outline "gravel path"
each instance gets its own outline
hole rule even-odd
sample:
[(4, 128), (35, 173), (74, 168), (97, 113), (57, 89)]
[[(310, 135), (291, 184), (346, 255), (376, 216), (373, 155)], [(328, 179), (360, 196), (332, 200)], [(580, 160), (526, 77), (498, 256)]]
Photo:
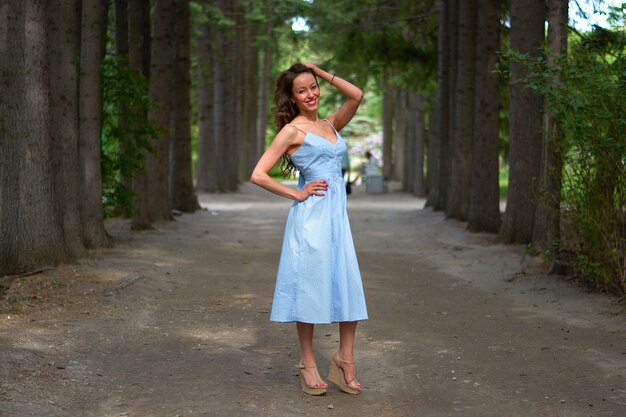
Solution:
[[(394, 190), (384, 195), (368, 195), (359, 187), (349, 199), (349, 213), (365, 286), (370, 320), (361, 324), (357, 334), (357, 375), (364, 385), (362, 396), (349, 396), (333, 388), (323, 398), (301, 394), (295, 365), (299, 358), (294, 326), (268, 322), (281, 238), (290, 203), (245, 183), (238, 193), (200, 196), (205, 211), (181, 216), (150, 231), (130, 233), (126, 221), (114, 220), (106, 225), (117, 242), (114, 248), (94, 251), (78, 265), (67, 265), (15, 281), (1, 305), (0, 330), (0, 415), (54, 417), (171, 416), (374, 416), (553, 417), (626, 416), (626, 318), (623, 307), (607, 296), (587, 293), (566, 280), (544, 276), (540, 260), (525, 256), (523, 247), (492, 244), (494, 235), (466, 233), (463, 223), (445, 219), (441, 213), (421, 209), (424, 201)], [(338, 346), (338, 326), (317, 326), (315, 340), (319, 369), (325, 376), (329, 358)]]

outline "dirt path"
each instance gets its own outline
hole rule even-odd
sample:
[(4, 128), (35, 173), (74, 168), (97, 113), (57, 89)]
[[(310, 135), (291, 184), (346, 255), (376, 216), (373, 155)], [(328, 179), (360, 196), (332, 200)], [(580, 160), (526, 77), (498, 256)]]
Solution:
[[(201, 196), (207, 211), (181, 217), (152, 231), (129, 233), (123, 221), (108, 224), (117, 246), (93, 252), (89, 260), (18, 281), (10, 289), (0, 317), (0, 416), (139, 416), (425, 416), (529, 416), (626, 416), (626, 316), (611, 298), (589, 294), (561, 280), (541, 276), (541, 266), (516, 246), (491, 245), (494, 236), (464, 232), (464, 224), (444, 220), (442, 214), (419, 209), (424, 202), (400, 192), (368, 196), (360, 188), (350, 197), (349, 211), (367, 295), (370, 320), (360, 325), (357, 344), (358, 375), (366, 388), (361, 396), (350, 396), (332, 389), (327, 396), (315, 398), (300, 393), (295, 365), (299, 358), (293, 325), (270, 324), (268, 318), (282, 234), (289, 203), (246, 184), (238, 194)], [(321, 374), (326, 375), (328, 359), (339, 343), (336, 325), (317, 327), (316, 344)]]

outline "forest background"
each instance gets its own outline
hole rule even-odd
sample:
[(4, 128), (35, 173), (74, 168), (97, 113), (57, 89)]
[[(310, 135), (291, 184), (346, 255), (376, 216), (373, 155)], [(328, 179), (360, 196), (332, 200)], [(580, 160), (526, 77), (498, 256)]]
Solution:
[[(404, 190), (427, 198), (427, 206), (467, 223), (469, 230), (491, 232), (500, 242), (520, 243), (552, 263), (552, 272), (573, 275), (592, 288), (625, 296), (626, 290), (625, 78), (624, 3), (608, 7), (603, 1), (527, 0), (361, 0), (203, 0), (60, 0), (56, 2), (1, 0), (0, 13), (0, 276), (15, 277), (86, 256), (88, 248), (112, 244), (103, 224), (106, 216), (130, 216), (133, 229), (143, 229), (199, 208), (195, 192), (234, 192), (247, 178), (274, 132), (271, 114), (272, 85), (277, 73), (296, 61), (310, 61), (365, 88), (364, 106), (345, 132), (354, 157), (369, 149), (379, 156), (385, 178), (401, 182)], [(570, 26), (570, 8), (581, 11), (588, 5), (606, 10), (607, 24), (582, 31)], [(323, 85), (322, 116), (335, 108), (341, 99), (329, 85)]]

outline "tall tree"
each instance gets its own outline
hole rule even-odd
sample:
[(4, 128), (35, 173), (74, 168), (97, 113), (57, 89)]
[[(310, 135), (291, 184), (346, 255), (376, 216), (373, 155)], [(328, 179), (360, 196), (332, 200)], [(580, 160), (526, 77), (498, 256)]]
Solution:
[[(196, 189), (203, 191), (214, 192), (218, 190), (218, 182), (219, 178), (217, 145), (214, 114), (215, 65), (214, 61), (215, 57), (213, 46), (215, 42), (212, 36), (212, 25), (206, 20), (201, 23), (199, 40), (196, 53), (198, 62), (197, 75), (199, 81), (198, 92), (198, 122), (199, 126), (198, 147), (198, 157), (196, 173)], [(203, 5), (205, 14), (207, 5)]]
[(84, 244), (89, 247), (110, 245), (109, 237), (104, 229), (102, 199), (101, 154), (102, 108), (101, 65), (104, 57), (105, 45), (106, 22), (108, 3), (98, 0), (83, 0), (82, 6), (80, 59), (79, 96), (79, 148), (80, 174), (82, 180), (80, 198), (81, 222)]
[(412, 170), (412, 193), (417, 196), (422, 197), (426, 195), (427, 189), (424, 174), (424, 151), (426, 142), (425, 138), (426, 132), (424, 106), (424, 98), (422, 94), (415, 93), (411, 93), (409, 97), (409, 120), (414, 120), (414, 158), (414, 166)]
[[(536, 209), (532, 240), (535, 245), (541, 248), (548, 248), (556, 259), (558, 252), (557, 246), (560, 239), (560, 201), (562, 178), (562, 158), (560, 148), (563, 134), (552, 112), (548, 111), (544, 114), (544, 125), (541, 148), (540, 185), (540, 198)], [(555, 67), (557, 59), (563, 59), (567, 53), (568, 0), (548, 0), (548, 31), (547, 40), (549, 52), (547, 56), (547, 63), (548, 67)], [(554, 80), (556, 84), (560, 80)]]
[(78, 23), (78, 15), (77, 0), (62, 0), (47, 4), (48, 57), (50, 114), (50, 129), (53, 153), (53, 172), (55, 176), (55, 190), (56, 206), (62, 222), (64, 249), (71, 259), (84, 255), (84, 246), (82, 242), (79, 201), (80, 183), (79, 179), (78, 128), (77, 120), (78, 110), (77, 69), (76, 63), (79, 50), (79, 36), (76, 30)]
[(147, 78), (149, 78), (150, 66), (150, 50), (151, 40), (150, 29), (151, 25), (150, 12), (150, 0), (137, 0), (127, 1), (128, 41), (128, 50), (130, 65)]
[(0, 275), (21, 273), (56, 264), (64, 259), (63, 230), (55, 209), (55, 188), (49, 119), (49, 97), (47, 69), (46, 1), (1, 1), (0, 6), (0, 19), (5, 27), (0, 27), (0, 83), (3, 89), (0, 98), (0, 198)]
[(439, 120), (440, 116), (439, 95), (439, 91), (437, 91), (430, 103), (431, 110), (429, 115), (428, 132), (428, 142), (426, 166), (426, 186), (427, 196), (426, 207), (434, 207), (438, 200), (439, 186), (440, 146), (440, 138), (438, 130), (440, 126)]
[(447, 216), (461, 220), (466, 220), (469, 210), (471, 172), (472, 168), (472, 143), (474, 128), (474, 116), (475, 50), (477, 25), (476, 24), (476, 0), (465, 0), (459, 2), (457, 67), (454, 112), (453, 145), (450, 150), (451, 166), (448, 181), (447, 203), (445, 209)]
[[(150, 34), (150, 0), (136, 0), (127, 2), (128, 44), (128, 54), (129, 56), (128, 65), (147, 78), (149, 78), (150, 66), (150, 47), (151, 43)], [(148, 203), (144, 200), (147, 198), (147, 179), (144, 162), (142, 169), (134, 175), (133, 179), (123, 179), (122, 182), (129, 182), (134, 193), (134, 210), (139, 210), (140, 207), (146, 207)], [(148, 227), (149, 223), (139, 216), (134, 216), (132, 220), (132, 228), (141, 228)], [(143, 115), (147, 120), (147, 108), (145, 109), (135, 109), (136, 115)]]
[(408, 93), (405, 88), (399, 87), (395, 87), (394, 114), (394, 135), (393, 164), (394, 171), (393, 176), (394, 179), (402, 182), (404, 188), (406, 189), (405, 167), (407, 140), (407, 109)]
[(174, 72), (173, 105), (170, 126), (170, 176), (169, 180), (171, 204), (172, 207), (185, 212), (192, 212), (199, 208), (197, 198), (194, 192), (192, 173), (191, 148), (191, 107), (190, 90), (191, 86), (190, 47), (190, 19), (189, 0), (180, 0), (176, 3), (177, 7), (175, 22), (175, 28), (176, 40), (175, 44), (176, 56)]
[(456, 102), (455, 95), (456, 89), (458, 30), (458, 16), (459, 0), (443, 0), (440, 4), (442, 12), (440, 35), (442, 38), (439, 45), (440, 51), (439, 65), (447, 69), (443, 70), (440, 66), (439, 81), (439, 138), (439, 164), (438, 199), (432, 207), (437, 210), (444, 210), (447, 203), (449, 178), (451, 159), (451, 151), (453, 146)]
[(448, 203), (448, 197), (450, 182), (450, 172), (452, 169), (452, 153), (454, 149), (454, 131), (456, 127), (456, 87), (459, 47), (459, 4), (461, 0), (446, 0), (448, 10), (446, 14), (447, 18), (446, 22), (448, 34), (446, 47), (448, 50), (448, 75), (447, 79), (448, 87), (448, 95), (443, 98), (448, 101), (447, 108), (448, 113), (446, 121), (447, 123), (445, 134), (445, 140), (442, 136), (441, 151), (441, 164), (439, 174), (439, 194), (438, 209), (445, 210)]
[(478, 8), (475, 79), (474, 130), (473, 147), (473, 160), (471, 174), (470, 205), (468, 216), (468, 228), (473, 231), (497, 232), (501, 222), (499, 204), (499, 131), (500, 81), (496, 71), (497, 53), (500, 47), (500, 17), (502, 5), (502, 0), (478, 0)]
[(265, 146), (265, 138), (268, 122), (270, 100), (270, 92), (273, 80), (271, 74), (273, 62), (272, 58), (273, 54), (271, 39), (274, 27), (274, 22), (275, 16), (273, 19), (275, 0), (264, 0), (264, 8), (265, 22), (263, 28), (263, 41), (260, 45), (261, 53), (260, 60), (259, 91), (257, 108), (258, 110), (257, 122), (258, 120), (256, 149), (257, 155), (261, 155)]
[[(509, 184), (506, 209), (499, 235), (500, 241), (509, 242), (529, 243), (532, 238), (537, 200), (538, 183), (537, 179), (540, 172), (541, 150), (543, 118), (542, 112), (543, 100), (541, 96), (527, 88), (520, 82), (525, 76), (527, 72), (521, 63), (513, 61), (510, 64), (510, 73), (509, 134), (510, 138), (509, 153)], [(543, 0), (512, 0), (510, 4), (511, 25), (510, 36), (510, 48), (534, 57), (541, 54), (541, 46), (544, 40), (545, 5)]]
[(393, 122), (394, 120), (394, 112), (395, 90), (388, 81), (388, 76), (385, 76), (383, 83), (383, 135), (383, 153), (382, 157), (383, 161), (383, 175), (391, 179), (394, 171), (393, 166), (394, 130)]
[(152, 153), (148, 155), (145, 166), (145, 174), (143, 185), (137, 191), (138, 195), (138, 211), (133, 221), (134, 227), (141, 228), (150, 227), (152, 223), (171, 220), (171, 209), (169, 195), (169, 125), (171, 119), (174, 59), (175, 55), (173, 26), (177, 3), (173, 0), (157, 0), (154, 5), (153, 35), (151, 44), (150, 65), (150, 97), (155, 106), (148, 112), (148, 120), (159, 128), (162, 134), (151, 139)]

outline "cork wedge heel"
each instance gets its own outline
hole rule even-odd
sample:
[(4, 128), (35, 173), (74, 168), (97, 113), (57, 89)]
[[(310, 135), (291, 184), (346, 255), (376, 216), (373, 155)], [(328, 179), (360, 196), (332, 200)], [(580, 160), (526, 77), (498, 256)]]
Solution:
[(343, 370), (338, 363), (353, 364), (355, 362), (343, 360), (339, 352), (332, 357), (328, 377), (328, 381), (338, 386), (342, 391), (346, 393), (355, 395), (360, 394), (361, 390), (361, 385), (356, 379), (352, 379), (349, 383), (346, 382), (345, 375)]
[[(301, 388), (304, 393), (314, 396), (318, 396), (326, 394), (327, 390), (327, 384), (317, 384), (312, 386), (307, 384), (301, 372), (300, 371), (300, 376)], [(316, 374), (317, 372), (316, 365), (305, 365), (301, 362), (295, 366), (300, 370), (305, 369), (315, 369)]]

